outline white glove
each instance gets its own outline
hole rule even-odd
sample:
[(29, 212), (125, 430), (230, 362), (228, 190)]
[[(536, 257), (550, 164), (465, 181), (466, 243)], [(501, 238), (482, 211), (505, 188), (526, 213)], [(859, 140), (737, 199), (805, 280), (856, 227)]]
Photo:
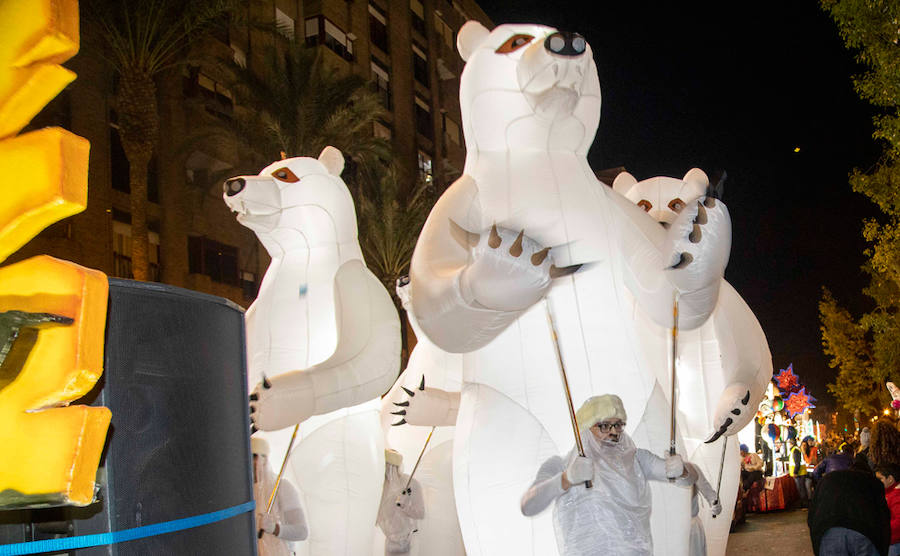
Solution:
[(265, 533), (273, 534), (276, 528), (277, 524), (276, 520), (270, 515), (266, 513), (257, 513), (256, 516), (257, 530), (267, 532)]
[(684, 464), (681, 456), (677, 455), (667, 455), (665, 459), (665, 473), (667, 478), (672, 479), (680, 477), (684, 471)]
[(576, 456), (566, 469), (565, 473), (567, 481), (573, 485), (583, 483), (593, 479), (593, 466), (591, 461), (589, 458), (582, 456)]
[(716, 500), (710, 507), (712, 515), (714, 516), (718, 516), (722, 511), (722, 506), (720, 502), (721, 501)]
[(396, 505), (397, 506), (404, 510), (408, 508), (411, 502), (411, 487), (402, 491), (400, 495), (398, 495), (395, 501)]

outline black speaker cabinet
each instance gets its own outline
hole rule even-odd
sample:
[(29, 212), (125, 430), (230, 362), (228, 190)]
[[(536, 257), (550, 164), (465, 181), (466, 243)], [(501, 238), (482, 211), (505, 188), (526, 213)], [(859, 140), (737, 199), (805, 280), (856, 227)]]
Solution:
[[(98, 475), (99, 501), (86, 508), (57, 508), (0, 513), (0, 544), (117, 531), (207, 514), (252, 501), (243, 309), (225, 299), (160, 284), (110, 279), (104, 374), (88, 401), (111, 409), (112, 420)], [(121, 543), (62, 552), (79, 556), (184, 555), (256, 555), (254, 513), (246, 512), (212, 524)]]

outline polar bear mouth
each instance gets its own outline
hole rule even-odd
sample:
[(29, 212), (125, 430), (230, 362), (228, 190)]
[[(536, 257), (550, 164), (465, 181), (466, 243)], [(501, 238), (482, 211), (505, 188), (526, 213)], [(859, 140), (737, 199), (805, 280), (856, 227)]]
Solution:
[(535, 112), (539, 115), (554, 118), (561, 115), (569, 115), (573, 113), (580, 97), (579, 92), (571, 87), (560, 87), (556, 86), (549, 89), (541, 93), (533, 94), (526, 93)]

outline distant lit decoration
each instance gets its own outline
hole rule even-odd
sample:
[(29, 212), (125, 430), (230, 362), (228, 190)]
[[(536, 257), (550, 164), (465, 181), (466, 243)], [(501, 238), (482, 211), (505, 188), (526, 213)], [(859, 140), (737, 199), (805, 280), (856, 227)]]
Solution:
[(891, 407), (894, 409), (900, 409), (900, 390), (895, 386), (893, 382), (887, 382), (886, 385), (890, 393), (892, 398)]
[(769, 423), (767, 429), (767, 433), (768, 437), (774, 440), (775, 439), (779, 438), (780, 434), (780, 430), (778, 426), (773, 423)]
[(780, 396), (776, 396), (772, 402), (772, 408), (774, 412), (778, 412), (784, 410), (784, 400)]
[[(0, 358), (3, 362), (0, 384), (0, 443), (8, 456), (0, 459), (0, 509), (89, 504), (94, 500), (96, 472), (111, 417), (108, 408), (69, 404), (92, 390), (102, 374), (108, 283), (104, 273), (46, 256), (38, 256), (0, 269)], [(87, 202), (88, 141), (61, 128), (47, 128), (19, 135), (20, 130), (76, 76), (59, 65), (79, 51), (78, 1), (74, 0), (7, 0), (0, 3), (0, 21), (8, 22), (0, 39), (0, 174), (9, 186), (4, 189), (4, 201), (0, 206), (0, 262), (8, 257), (48, 225), (84, 210)]]
[(779, 390), (786, 393), (792, 393), (798, 391), (800, 388), (799, 378), (793, 371), (791, 363), (786, 369), (781, 369), (779, 373), (775, 377)]
[(799, 392), (794, 393), (790, 396), (785, 404), (785, 408), (789, 413), (793, 417), (804, 412), (808, 408), (813, 408), (816, 406), (811, 403), (817, 400), (805, 392), (805, 387), (801, 387)]

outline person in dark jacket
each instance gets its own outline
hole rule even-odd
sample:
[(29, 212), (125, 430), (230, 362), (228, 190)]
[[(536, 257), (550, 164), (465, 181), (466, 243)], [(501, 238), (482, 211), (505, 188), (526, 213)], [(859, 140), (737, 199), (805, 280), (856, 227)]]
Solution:
[(845, 470), (850, 468), (854, 460), (852, 453), (852, 449), (847, 443), (842, 444), (839, 452), (829, 455), (817, 465), (813, 473), (814, 478), (817, 482), (824, 475), (830, 472), (840, 470)]
[(885, 498), (883, 484), (871, 474), (854, 470), (831, 471), (823, 477), (815, 491), (808, 513), (808, 524), (815, 556), (888, 556), (891, 537), (890, 514)]

